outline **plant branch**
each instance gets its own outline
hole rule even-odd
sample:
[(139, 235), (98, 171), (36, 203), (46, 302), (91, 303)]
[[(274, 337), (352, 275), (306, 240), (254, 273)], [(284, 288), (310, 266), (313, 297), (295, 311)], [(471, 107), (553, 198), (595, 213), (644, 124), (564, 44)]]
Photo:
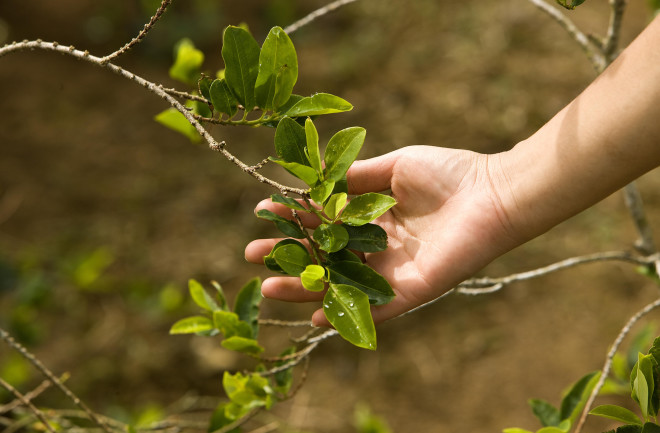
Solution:
[(290, 34), (307, 25), (316, 19), (338, 8), (354, 2), (358, 0), (337, 0), (333, 2), (310, 13), (301, 19), (291, 24), (284, 29), (284, 33)]
[(143, 29), (139, 33), (138, 35), (122, 47), (114, 52), (106, 56), (101, 59), (101, 64), (104, 65), (119, 56), (125, 53), (140, 42), (153, 27), (163, 14), (171, 3), (173, 0), (162, 0), (161, 4), (154, 15), (153, 15), (148, 23), (144, 25)]
[(585, 53), (592, 64), (597, 71), (600, 72), (605, 68), (606, 61), (603, 55), (596, 52), (591, 44), (590, 38), (586, 35), (562, 12), (558, 9), (550, 5), (545, 0), (527, 0), (530, 2), (553, 19), (565, 29), (571, 37), (575, 40)]
[(660, 299), (658, 299), (647, 305), (630, 318), (626, 324), (621, 330), (609, 351), (604, 365), (601, 371), (601, 375), (596, 385), (592, 391), (583, 410), (575, 431), (575, 433), (580, 433), (589, 412), (594, 401), (604, 384), (606, 379), (610, 372), (613, 359), (623, 340), (637, 321), (656, 308), (660, 307)]
[(2, 328), (0, 328), (0, 338), (20, 354), (45, 376), (71, 400), (77, 406), (87, 414), (91, 420), (103, 429), (107, 433), (112, 433), (108, 425), (71, 391), (47, 368), (31, 353), (26, 348), (16, 341)]
[(286, 321), (274, 319), (259, 319), (259, 325), (271, 326), (286, 327), (311, 327), (311, 321)]
[(180, 99), (191, 100), (208, 104), (208, 101), (203, 97), (198, 95), (194, 95), (190, 93), (182, 91), (172, 88), (163, 88), (163, 91), (173, 96), (180, 98)]
[(616, 56), (617, 47), (619, 42), (622, 19), (624, 13), (627, 5), (627, 0), (610, 0), (610, 16), (607, 33), (603, 46), (603, 54), (605, 58), (606, 64), (611, 63)]
[(625, 203), (629, 211), (640, 238), (635, 242), (635, 246), (642, 254), (653, 254), (656, 250), (656, 249), (651, 228), (646, 218), (643, 206), (643, 202), (640, 194), (635, 182), (632, 182), (625, 186), (623, 191)]
[(0, 378), (0, 385), (11, 393), (36, 416), (42, 423), (46, 429), (51, 433), (57, 433), (45, 417), (44, 413), (34, 406), (30, 400), (28, 399), (10, 384)]
[[(45, 380), (33, 390), (23, 396), (25, 400), (30, 401), (37, 397), (52, 385), (51, 381)], [(0, 414), (9, 412), (20, 406), (24, 404), (24, 402), (17, 398), (17, 399), (0, 407)]]

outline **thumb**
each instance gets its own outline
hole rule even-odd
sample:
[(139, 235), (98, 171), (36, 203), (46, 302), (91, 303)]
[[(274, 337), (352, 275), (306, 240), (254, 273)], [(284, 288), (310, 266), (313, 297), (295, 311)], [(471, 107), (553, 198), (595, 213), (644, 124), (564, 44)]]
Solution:
[(398, 150), (384, 155), (365, 160), (355, 161), (347, 172), (347, 178), (348, 192), (351, 194), (361, 194), (369, 192), (377, 192), (389, 189), (391, 186), (392, 175), (394, 166), (398, 157)]

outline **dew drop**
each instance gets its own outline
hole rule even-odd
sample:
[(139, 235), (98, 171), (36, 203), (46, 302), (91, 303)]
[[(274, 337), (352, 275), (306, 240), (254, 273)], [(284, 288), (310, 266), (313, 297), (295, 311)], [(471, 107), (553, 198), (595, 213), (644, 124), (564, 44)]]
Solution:
[(350, 308), (354, 307), (354, 303), (352, 302), (350, 302), (349, 305), (349, 307), (352, 307)]
[(345, 313), (343, 312), (338, 312), (338, 316), (340, 317), (344, 316)]
[(329, 308), (329, 304), (325, 303), (327, 304), (324, 304), (324, 308)]

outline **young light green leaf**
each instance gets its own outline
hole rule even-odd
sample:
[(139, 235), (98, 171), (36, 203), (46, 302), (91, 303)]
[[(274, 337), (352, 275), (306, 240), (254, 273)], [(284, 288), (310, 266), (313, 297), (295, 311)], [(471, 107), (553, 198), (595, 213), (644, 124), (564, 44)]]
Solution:
[(559, 416), (559, 412), (558, 409), (548, 402), (544, 400), (538, 399), (530, 399), (528, 402), (534, 414), (539, 420), (543, 426), (558, 426), (561, 420)]
[[(219, 404), (212, 414), (209, 423), (208, 431), (213, 432), (222, 428), (236, 421), (243, 414), (237, 413), (240, 409), (236, 410), (235, 408), (237, 405), (232, 402)], [(230, 433), (240, 433), (240, 427), (227, 432)]]
[(307, 212), (312, 212), (297, 201), (289, 197), (283, 196), (279, 194), (271, 194), (271, 201), (275, 203), (279, 203), (291, 209)]
[(276, 263), (274, 256), (275, 251), (280, 247), (286, 245), (294, 244), (298, 245), (302, 248), (305, 248), (303, 244), (293, 239), (283, 239), (276, 244), (268, 255), (264, 257), (264, 263), (268, 269), (277, 272), (284, 274), (288, 274)]
[(190, 123), (185, 117), (184, 115), (174, 108), (168, 108), (154, 117), (154, 120), (170, 129), (185, 135), (191, 142), (196, 143), (200, 142), (202, 138), (195, 128)]
[(350, 166), (355, 160), (364, 142), (366, 134), (366, 129), (359, 127), (351, 127), (337, 132), (330, 140), (327, 146), (324, 157), (325, 163), (325, 179), (336, 181), (341, 180)]
[(642, 425), (643, 421), (633, 412), (626, 408), (614, 405), (600, 405), (591, 410), (589, 413), (590, 414), (612, 419), (626, 423), (633, 424)]
[(569, 431), (556, 427), (553, 426), (549, 427), (545, 427), (538, 430), (537, 431), (536, 433), (566, 433)]
[(200, 75), (200, 69), (205, 57), (202, 51), (197, 50), (191, 40), (185, 38), (178, 42), (175, 48), (175, 61), (169, 71), (170, 77), (189, 85), (195, 85)]
[(248, 375), (244, 375), (239, 372), (234, 374), (225, 371), (223, 378), (223, 387), (230, 400), (240, 406), (244, 413), (251, 409), (262, 406), (268, 408), (272, 405), (272, 390), (268, 384), (268, 380), (255, 373)]
[(294, 244), (286, 245), (277, 248), (274, 253), (273, 257), (277, 263), (288, 275), (295, 276), (299, 276), (312, 261), (307, 249)]
[(235, 115), (238, 109), (238, 102), (226, 82), (226, 80), (221, 80), (215, 79), (210, 87), (209, 92), (210, 99), (213, 106), (218, 112), (226, 114), (231, 118)]
[(274, 140), (276, 153), (278, 157), (287, 162), (292, 162), (312, 167), (309, 162), (305, 153), (306, 141), (305, 129), (294, 120), (288, 117), (285, 117), (278, 122)]
[(360, 226), (368, 223), (379, 217), (396, 204), (396, 200), (389, 196), (376, 193), (367, 193), (353, 198), (348, 204), (342, 213), (341, 220), (348, 225), (356, 226)]
[(249, 324), (252, 330), (251, 338), (257, 339), (258, 333), (258, 324), (259, 306), (263, 298), (261, 295), (261, 280), (258, 276), (248, 281), (240, 290), (236, 298), (234, 306), (234, 311), (238, 316), (240, 320)]
[(218, 303), (221, 309), (223, 310), (227, 310), (228, 306), (224, 292), (221, 286), (218, 282), (214, 281), (211, 281), (211, 285), (215, 288), (217, 293)]
[(339, 214), (346, 204), (347, 200), (347, 193), (340, 193), (338, 194), (333, 194), (328, 201), (324, 207), (323, 211), (330, 219), (335, 220)]
[(256, 216), (259, 218), (274, 222), (274, 223), (279, 230), (286, 235), (294, 238), (299, 239), (305, 238), (305, 234), (302, 230), (297, 224), (274, 213), (266, 209), (262, 209), (256, 212)]
[(274, 162), (283, 167), (293, 175), (301, 180), (311, 187), (318, 182), (318, 173), (311, 167), (294, 162), (288, 162), (277, 158), (269, 157), (269, 161), (270, 160)]
[(209, 331), (213, 329), (213, 325), (210, 319), (206, 317), (202, 316), (194, 316), (179, 320), (172, 326), (169, 332), (171, 335), (178, 334), (188, 334)]
[(205, 310), (210, 311), (219, 310), (220, 308), (213, 298), (208, 294), (200, 283), (193, 279), (190, 279), (188, 283), (189, 291), (192, 298), (195, 303), (200, 307)]
[(325, 270), (322, 266), (311, 264), (306, 267), (304, 271), (300, 274), (301, 282), (304, 288), (311, 291), (319, 292), (324, 290), (324, 284)]
[(328, 265), (330, 282), (336, 284), (345, 284), (353, 286), (357, 288), (368, 295), (370, 303), (376, 305), (383, 305), (388, 303), (396, 296), (387, 280), (367, 265), (352, 261), (342, 261), (344, 262), (329, 263)]
[(570, 419), (571, 423), (573, 423), (582, 410), (589, 395), (595, 386), (600, 376), (600, 372), (593, 372), (584, 376), (575, 383), (571, 387), (566, 393), (563, 398), (560, 407), (560, 420)]
[(313, 234), (313, 239), (319, 244), (319, 248), (330, 253), (338, 251), (345, 247), (349, 239), (348, 234), (342, 226), (334, 224), (320, 224), (315, 230)]
[(257, 355), (263, 352), (264, 348), (255, 340), (253, 339), (236, 336), (231, 337), (223, 340), (220, 344), (226, 349), (242, 353), (253, 355)]
[(388, 242), (387, 233), (380, 226), (373, 224), (366, 224), (361, 226), (356, 226), (342, 225), (346, 230), (349, 236), (349, 240), (346, 246), (346, 248), (357, 251), (366, 252), (376, 252), (383, 251), (387, 248)]
[(286, 115), (293, 117), (312, 116), (329, 114), (350, 111), (353, 107), (349, 102), (339, 97), (325, 93), (318, 93), (310, 97), (303, 98), (299, 101), (286, 112)]
[(312, 120), (308, 117), (305, 122), (306, 147), (307, 151), (306, 155), (311, 165), (317, 172), (322, 173), (322, 164), (320, 152), (319, 147), (319, 138), (318, 133), (314, 124)]
[(632, 398), (639, 404), (642, 414), (645, 419), (648, 419), (649, 413), (649, 398), (653, 392), (653, 380), (652, 365), (650, 359), (650, 355), (646, 356), (639, 352), (638, 357), (638, 361), (633, 370), (634, 377), (632, 385)]
[(323, 205), (328, 198), (332, 193), (335, 183), (334, 181), (330, 181), (326, 180), (315, 186), (310, 190), (310, 195), (313, 201), (319, 205)]
[(520, 428), (507, 428), (503, 430), (503, 433), (534, 433), (534, 432)]
[(287, 34), (279, 27), (273, 27), (266, 38), (260, 52), (258, 74), (255, 86), (255, 93), (258, 106), (264, 110), (276, 110), (288, 101), (298, 76), (298, 64), (296, 52), (293, 44)]
[(252, 330), (249, 324), (243, 321), (241, 321), (236, 313), (219, 310), (213, 311), (213, 326), (221, 332), (226, 339), (234, 336), (238, 336), (246, 338), (252, 338)]
[(375, 351), (377, 345), (375, 327), (371, 315), (369, 299), (363, 292), (349, 285), (339, 284), (331, 284), (323, 300), (323, 308), (325, 315), (328, 320), (344, 339), (357, 346)]
[(222, 56), (225, 63), (225, 78), (228, 85), (238, 100), (249, 113), (256, 106), (256, 102), (254, 94), (254, 88), (258, 73), (260, 49), (258, 44), (249, 32), (239, 27), (230, 26), (225, 29), (223, 36)]

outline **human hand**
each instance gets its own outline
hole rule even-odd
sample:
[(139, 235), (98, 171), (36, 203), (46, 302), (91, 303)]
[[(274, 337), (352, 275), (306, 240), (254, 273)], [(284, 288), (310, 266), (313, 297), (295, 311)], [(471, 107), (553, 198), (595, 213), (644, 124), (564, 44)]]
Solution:
[[(389, 304), (371, 308), (375, 323), (392, 318), (437, 297), (474, 273), (498, 256), (517, 244), (500, 199), (502, 179), (497, 168), (497, 155), (483, 155), (468, 151), (425, 146), (412, 146), (379, 157), (354, 163), (347, 174), (349, 194), (360, 194), (390, 189), (398, 204), (375, 221), (388, 233), (388, 248), (383, 252), (363, 254), (364, 261), (389, 281), (397, 296)], [(295, 302), (321, 301), (324, 293), (310, 292), (303, 288), (298, 277), (272, 277), (263, 281), (262, 292), (265, 297)], [(245, 255), (247, 260), (254, 263), (263, 263), (263, 257), (269, 253), (278, 239), (261, 239), (251, 242), (246, 248)], [(282, 216), (290, 218), (290, 209), (265, 199), (256, 209), (268, 209)], [(329, 325), (321, 308), (312, 316), (312, 322), (319, 327)], [(320, 223), (310, 214), (300, 214), (304, 224), (312, 228)]]

